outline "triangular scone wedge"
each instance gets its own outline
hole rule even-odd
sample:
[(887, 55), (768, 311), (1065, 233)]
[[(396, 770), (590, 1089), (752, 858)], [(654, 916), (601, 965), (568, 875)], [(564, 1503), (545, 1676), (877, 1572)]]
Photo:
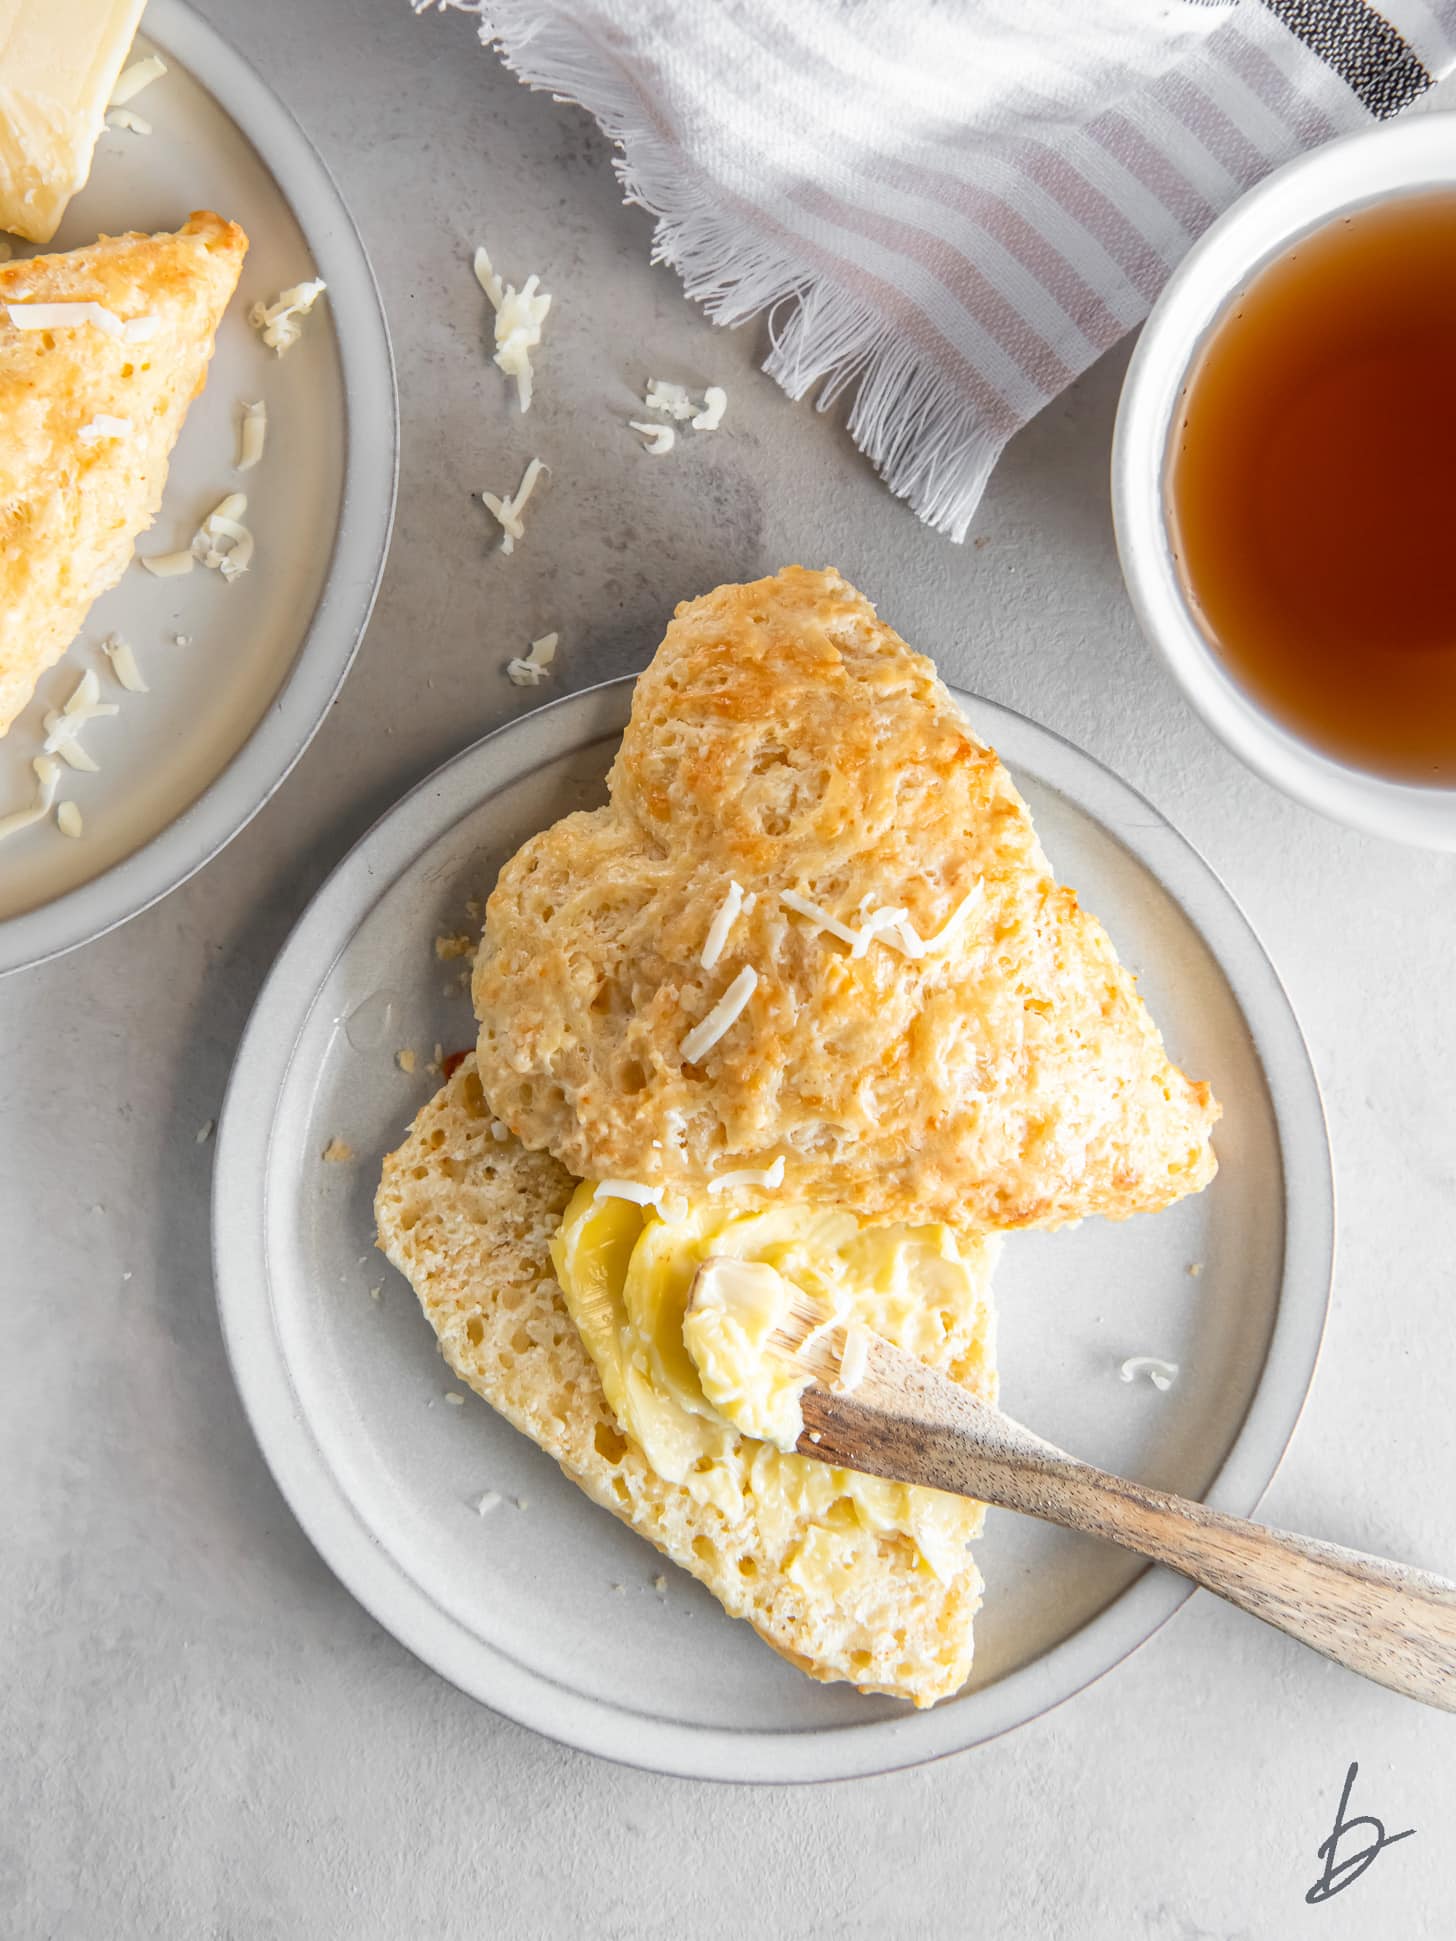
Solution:
[[(794, 568), (681, 605), (636, 692), (604, 809), (574, 814), (526, 843), (499, 875), (474, 976), (481, 1077), (500, 1117), (528, 1147), (548, 1149), (573, 1172), (699, 1191), (715, 1172), (786, 1162), (782, 1193), (880, 1219), (992, 1228), (1051, 1227), (1097, 1212), (1115, 1218), (1160, 1207), (1207, 1184), (1216, 1167), (1208, 1136), (1219, 1113), (1208, 1088), (1178, 1071), (1102, 927), (1052, 875), (1023, 802), (995, 753), (980, 742), (926, 659), (912, 652), (838, 574)], [(714, 962), (708, 937), (735, 883), (745, 894)], [(861, 938), (897, 906), (908, 923)], [(752, 994), (719, 1035), (746, 982)]]
[[(135, 538), (151, 524), (160, 506), (170, 455), (192, 398), (202, 389), (218, 322), (236, 286), (248, 241), (238, 225), (203, 211), (175, 233), (110, 237), (71, 252), (0, 264), (0, 735), (28, 702), (38, 677), (69, 647), (94, 599), (117, 582), (132, 558)], [(97, 303), (123, 324), (151, 318), (129, 337), (94, 321), (47, 329), (19, 328), (7, 306)], [(124, 434), (80, 436), (98, 420), (125, 420)]]
[[(970, 1556), (942, 1583), (907, 1539), (813, 1521), (781, 1498), (758, 1505), (749, 1485), (737, 1520), (655, 1474), (637, 1444), (622, 1434), (554, 1279), (548, 1248), (576, 1184), (554, 1159), (491, 1135), (492, 1114), (470, 1058), (418, 1114), (403, 1145), (385, 1160), (375, 1205), (379, 1245), (413, 1286), (450, 1367), (512, 1424), (552, 1456), (579, 1487), (703, 1583), (731, 1615), (747, 1620), (772, 1647), (816, 1680), (837, 1680), (929, 1705), (960, 1688), (971, 1666), (973, 1618), (981, 1600), (981, 1578)], [(995, 1381), (987, 1306), (973, 1343), (945, 1372), (993, 1400)], [(793, 1569), (807, 1537), (814, 1551), (818, 1578), (806, 1588)], [(847, 1579), (833, 1594), (825, 1586), (841, 1550)]]

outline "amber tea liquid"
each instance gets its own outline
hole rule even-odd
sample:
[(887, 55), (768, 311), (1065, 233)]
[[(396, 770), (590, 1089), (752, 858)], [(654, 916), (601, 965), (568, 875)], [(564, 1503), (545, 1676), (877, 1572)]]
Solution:
[(1417, 193), (1334, 219), (1257, 273), (1233, 301), (1190, 371), (1170, 448), (1169, 483), (1173, 548), (1186, 594), (1231, 675), (1252, 698), (1302, 738), (1346, 763), (1411, 782), (1456, 786), (1456, 192)]

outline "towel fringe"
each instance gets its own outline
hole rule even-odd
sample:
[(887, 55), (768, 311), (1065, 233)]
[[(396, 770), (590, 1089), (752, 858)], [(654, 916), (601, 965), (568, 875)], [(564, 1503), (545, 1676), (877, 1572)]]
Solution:
[(478, 16), (480, 38), (525, 85), (587, 109), (621, 153), (612, 161), (628, 202), (644, 207), (655, 220), (652, 260), (671, 266), (714, 323), (731, 327), (766, 316), (771, 347), (762, 367), (794, 401), (820, 386), (814, 403), (822, 412), (853, 391), (846, 429), (892, 492), (936, 531), (962, 542), (1006, 439), (988, 430), (978, 406), (957, 398), (952, 380), (921, 347), (907, 343), (892, 321), (825, 275), (809, 275), (788, 248), (777, 248), (756, 228), (751, 215), (715, 199), (666, 138), (608, 48), (593, 39), (587, 21), (544, 11), (540, 0), (410, 0), (417, 12), (454, 10)]

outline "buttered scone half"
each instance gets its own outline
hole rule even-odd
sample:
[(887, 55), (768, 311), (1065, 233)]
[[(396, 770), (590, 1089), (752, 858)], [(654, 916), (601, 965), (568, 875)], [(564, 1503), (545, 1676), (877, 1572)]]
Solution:
[(794, 568), (681, 605), (636, 692), (604, 808), (570, 815), (521, 847), (491, 894), (473, 983), (480, 1073), (498, 1116), (528, 1148), (549, 1151), (576, 1177), (624, 1179), (650, 1191), (700, 1194), (742, 1174), (740, 1186), (886, 1221), (945, 1222), (963, 1230), (1053, 1227), (1094, 1213), (1116, 1218), (1162, 1207), (1211, 1180), (1216, 1102), (1177, 1068), (1102, 927), (1054, 877), (1017, 788), (934, 673), (836, 572)]
[(116, 583), (133, 557), (134, 541), (152, 522), (160, 506), (171, 452), (192, 399), (203, 387), (217, 327), (237, 283), (248, 242), (241, 228), (217, 215), (201, 211), (174, 234), (111, 236), (72, 252), (0, 264), (0, 735), (27, 704), (37, 680), (69, 647), (95, 598)]
[(475, 1391), (551, 1456), (583, 1491), (701, 1581), (726, 1609), (807, 1674), (929, 1705), (958, 1689), (969, 1671), (981, 1580), (966, 1546), (982, 1527), (980, 1504), (832, 1468), (740, 1434), (708, 1403), (682, 1336), (692, 1279), (708, 1258), (769, 1262), (793, 1282), (992, 1400), (996, 1391), (988, 1279), (999, 1239), (957, 1236), (944, 1227), (871, 1227), (851, 1214), (777, 1201), (758, 1210), (712, 1196), (659, 1210), (620, 1196), (610, 1182), (578, 1184), (551, 1156), (505, 1138), (469, 1059), (418, 1114), (403, 1145), (385, 1160), (375, 1205), (379, 1244), (413, 1286), (449, 1366)]

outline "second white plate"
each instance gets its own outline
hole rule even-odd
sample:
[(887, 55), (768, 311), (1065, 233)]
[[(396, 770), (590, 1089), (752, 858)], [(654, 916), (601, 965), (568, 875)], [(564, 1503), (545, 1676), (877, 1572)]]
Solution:
[[(382, 571), (392, 518), (397, 450), (396, 393), (384, 316), (363, 247), (326, 168), (281, 103), (220, 37), (178, 0), (151, 0), (134, 52), (160, 50), (170, 70), (134, 100), (153, 133), (103, 132), (86, 189), (74, 200), (52, 249), (68, 249), (118, 231), (175, 229), (200, 206), (241, 222), (251, 241), (239, 288), (221, 324), (205, 391), (192, 406), (173, 457), (161, 514), (138, 551), (161, 553), (185, 547), (205, 514), (231, 491), (244, 490), (258, 550), (251, 570), (230, 586), (214, 571), (157, 580), (136, 563), (96, 604), (72, 649), (43, 676), (34, 699), (0, 742), (0, 814), (29, 802), (45, 710), (60, 706), (88, 667), (120, 715), (92, 723), (85, 740), (100, 773), (64, 772), (59, 797), (78, 803), (85, 831), (76, 841), (59, 834), (54, 814), (0, 844), (0, 974), (63, 952), (127, 919), (176, 886), (226, 844), (280, 784), (322, 720), (355, 654)], [(329, 284), (296, 346), (279, 359), (246, 321), (251, 303), (316, 274)], [(270, 426), (263, 462), (242, 476), (235, 469), (240, 405), (262, 397)], [(151, 692), (131, 694), (117, 684), (99, 645), (113, 631), (129, 640)]]
[[(264, 988), (238, 1055), (221, 1127), (213, 1198), (219, 1304), (238, 1385), (267, 1460), (308, 1534), (345, 1583), (401, 1641), (467, 1692), (540, 1731), (612, 1758), (689, 1776), (768, 1781), (844, 1778), (914, 1763), (976, 1744), (1062, 1701), (1140, 1644), (1190, 1593), (1185, 1581), (1108, 1547), (993, 1511), (978, 1554), (987, 1585), (971, 1684), (928, 1714), (802, 1678), (679, 1571), (658, 1594), (659, 1555), (581, 1496), (550, 1461), (478, 1401), (444, 1406), (451, 1381), (408, 1287), (372, 1249), (371, 1201), (380, 1161), (434, 1085), (432, 1048), (468, 1049), (475, 1031), (457, 960), (436, 957), (436, 935), (462, 931), (520, 840), (562, 814), (602, 798), (604, 774), (629, 708), (631, 683), (617, 682), (523, 717), (445, 765), (377, 824), (329, 880), (295, 931)], [(1142, 798), (1069, 744), (1000, 707), (963, 697), (971, 720), (1012, 768), (1058, 871), (1107, 925), (1182, 1066), (1211, 1080), (1224, 1105), (1218, 1179), (1207, 1193), (1154, 1218), (1010, 1237), (997, 1281), (1003, 1401), (1013, 1414), (1079, 1456), (1241, 1514), (1254, 1509), (1301, 1412), (1324, 1327), (1334, 1238), (1330, 1164), (1318, 1091), (1295, 1018), (1255, 935), (1210, 870)], [(1124, 1358), (1145, 1352), (1174, 1359), (1183, 1371), (1169, 1394), (1118, 1379)], [(509, 1500), (484, 1520), (473, 1506), (488, 1488)], [(355, 1156), (336, 1165), (321, 1155), (337, 1139)]]

